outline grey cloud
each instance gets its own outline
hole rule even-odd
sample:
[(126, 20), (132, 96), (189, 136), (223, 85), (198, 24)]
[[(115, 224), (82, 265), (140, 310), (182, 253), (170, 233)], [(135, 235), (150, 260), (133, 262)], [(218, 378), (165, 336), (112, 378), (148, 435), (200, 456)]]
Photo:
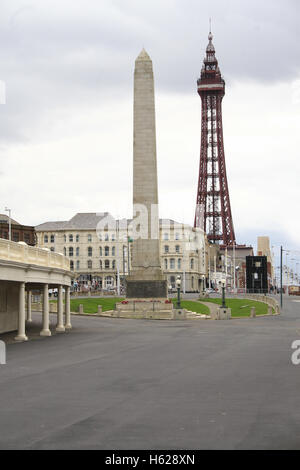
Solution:
[(210, 2), (195, 0), (170, 0), (146, 2), (135, 0), (80, 0), (76, 2), (49, 0), (40, 1), (34, 0), (27, 4), (17, 0), (4, 1), (0, 29), (0, 78), (7, 83), (7, 104), (0, 112), (0, 138), (2, 142), (14, 140), (18, 141), (30, 139), (29, 127), (33, 128), (42, 115), (56, 108), (89, 106), (100, 106), (103, 101), (130, 94), (132, 87), (134, 61), (143, 45), (149, 51), (154, 63), (157, 90), (194, 94), (207, 42), (208, 18), (212, 15), (213, 21), (214, 42), (223, 76), (229, 81), (243, 79), (270, 81), (290, 79), (299, 73), (300, 44), (297, 37), (297, 23), (300, 11), (299, 1), (293, 0), (261, 1), (219, 0)]

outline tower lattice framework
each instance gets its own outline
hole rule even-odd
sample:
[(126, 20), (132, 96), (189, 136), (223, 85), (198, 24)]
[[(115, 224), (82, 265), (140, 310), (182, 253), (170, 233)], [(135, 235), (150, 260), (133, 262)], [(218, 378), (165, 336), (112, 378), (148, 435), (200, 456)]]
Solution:
[(211, 243), (218, 243), (226, 246), (235, 245), (235, 236), (232, 218), (226, 171), (223, 137), (222, 114), (222, 100), (225, 94), (225, 82), (221, 75), (217, 60), (215, 56), (215, 49), (212, 42), (213, 37), (210, 31), (208, 38), (210, 40), (206, 50), (206, 55), (201, 72), (201, 77), (197, 80), (198, 90), (202, 104), (201, 129), (201, 140), (200, 163), (195, 220), (194, 227), (201, 228), (207, 233), (208, 239)]

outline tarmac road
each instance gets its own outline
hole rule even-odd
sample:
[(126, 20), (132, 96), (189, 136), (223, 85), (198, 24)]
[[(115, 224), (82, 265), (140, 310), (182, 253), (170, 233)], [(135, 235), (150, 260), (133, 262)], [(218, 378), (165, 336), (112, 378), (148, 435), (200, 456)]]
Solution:
[[(72, 317), (74, 329), (66, 334), (57, 334), (49, 338), (35, 338), (25, 343), (7, 345), (7, 364), (0, 367), (0, 449), (300, 449), (300, 366), (291, 364), (292, 342), (300, 338), (300, 303), (287, 298), (282, 316), (225, 321), (196, 320), (192, 321), (162, 321)], [(31, 328), (33, 332), (40, 328), (41, 318), (39, 314), (34, 314), (35, 323)]]

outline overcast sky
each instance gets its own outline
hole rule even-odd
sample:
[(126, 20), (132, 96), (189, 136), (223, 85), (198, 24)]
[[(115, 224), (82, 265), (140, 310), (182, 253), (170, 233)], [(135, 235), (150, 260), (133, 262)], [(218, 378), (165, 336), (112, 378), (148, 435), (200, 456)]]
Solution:
[(215, 1), (191, 0), (33, 0), (29, 2), (14, 0), (1, 0), (0, 31), (0, 79), (6, 84), (6, 104), (0, 104), (0, 214), (6, 205), (12, 208), (12, 216), (22, 223), (35, 225), (50, 220), (68, 220), (77, 212), (96, 212), (109, 211), (116, 217), (131, 216), (132, 189), (133, 79), (134, 61), (143, 46), (152, 58), (155, 76), (160, 216), (192, 224), (195, 210), (200, 148), (200, 101), (196, 86), (208, 40), (209, 17), (212, 17), (213, 42), (221, 71), (226, 82), (226, 93), (223, 103), (224, 143), (231, 202), (237, 242), (254, 244), (257, 235), (270, 235), (272, 244), (300, 249), (299, 184), (300, 112), (300, 49), (299, 30), (300, 2), (296, 0), (219, 0)]

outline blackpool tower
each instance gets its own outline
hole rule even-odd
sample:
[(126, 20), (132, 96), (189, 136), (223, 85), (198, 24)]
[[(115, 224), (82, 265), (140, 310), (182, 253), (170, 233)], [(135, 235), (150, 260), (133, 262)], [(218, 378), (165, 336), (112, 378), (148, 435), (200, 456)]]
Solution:
[(210, 31), (208, 38), (209, 43), (206, 49), (206, 54), (201, 72), (201, 76), (197, 82), (199, 96), (200, 95), (202, 104), (201, 125), (201, 139), (200, 162), (196, 210), (194, 226), (197, 228), (202, 228), (206, 233), (210, 242), (216, 244), (226, 247), (232, 246), (236, 243), (231, 211), (226, 170), (223, 137), (222, 114), (222, 100), (225, 94), (225, 82), (221, 75), (217, 60), (215, 56), (215, 49), (212, 42), (213, 36)]

